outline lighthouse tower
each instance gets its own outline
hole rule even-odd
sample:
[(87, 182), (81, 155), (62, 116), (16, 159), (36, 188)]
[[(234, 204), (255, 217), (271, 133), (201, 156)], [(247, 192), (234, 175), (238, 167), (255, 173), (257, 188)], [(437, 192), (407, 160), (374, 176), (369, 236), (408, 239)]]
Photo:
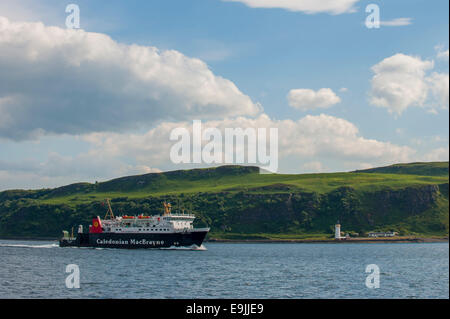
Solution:
[(339, 224), (339, 220), (335, 226), (335, 239), (341, 239), (341, 225)]

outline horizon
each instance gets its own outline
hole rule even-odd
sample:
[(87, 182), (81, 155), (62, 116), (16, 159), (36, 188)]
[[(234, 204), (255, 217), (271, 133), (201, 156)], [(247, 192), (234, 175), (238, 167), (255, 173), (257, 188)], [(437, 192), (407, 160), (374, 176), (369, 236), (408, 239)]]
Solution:
[[(54, 187), (45, 187), (30, 189), (0, 189), (0, 193), (10, 191), (29, 191), (49, 189), (56, 189), (69, 186), (80, 184), (87, 184), (94, 185), (103, 183), (107, 183), (113, 181), (125, 178), (132, 177), (145, 176), (155, 174), (160, 174), (183, 171), (201, 170), (210, 169), (215, 169), (225, 167), (245, 167), (261, 169), (260, 167), (256, 166), (233, 164), (226, 164), (217, 166), (196, 168), (180, 169), (171, 170), (159, 172), (154, 172), (141, 174), (122, 176), (115, 177), (111, 179), (99, 182), (99, 181), (90, 182), (82, 181), (77, 182), (63, 185), (59, 185)], [(364, 173), (363, 171), (367, 170), (390, 167), (399, 165), (426, 164), (440, 164), (445, 163), (449, 164), (449, 161), (436, 161), (432, 162), (419, 162), (401, 163), (397, 163), (386, 166), (373, 167), (361, 170), (339, 171), (322, 173), (318, 172), (307, 173), (262, 173), (269, 175), (323, 175), (332, 174), (355, 173)], [(382, 172), (377, 174), (383, 174)]]

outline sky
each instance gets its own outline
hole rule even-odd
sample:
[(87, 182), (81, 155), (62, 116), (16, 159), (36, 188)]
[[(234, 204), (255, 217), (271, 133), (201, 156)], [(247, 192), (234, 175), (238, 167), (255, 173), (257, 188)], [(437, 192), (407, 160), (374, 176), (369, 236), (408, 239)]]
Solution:
[[(449, 28), (448, 1), (397, 0), (385, 1), (332, 0), (193, 0), (111, 1), (0, 0), (0, 190), (55, 187), (72, 183), (102, 181), (127, 175), (221, 165), (216, 163), (174, 163), (170, 158), (172, 130), (183, 127), (192, 132), (192, 120), (201, 120), (204, 128), (278, 128), (278, 173), (313, 173), (345, 171), (414, 161), (448, 161), (449, 145)], [(80, 9), (80, 29), (68, 29), (66, 6), (73, 3)], [(368, 28), (366, 7), (373, 4), (379, 6), (380, 28)]]

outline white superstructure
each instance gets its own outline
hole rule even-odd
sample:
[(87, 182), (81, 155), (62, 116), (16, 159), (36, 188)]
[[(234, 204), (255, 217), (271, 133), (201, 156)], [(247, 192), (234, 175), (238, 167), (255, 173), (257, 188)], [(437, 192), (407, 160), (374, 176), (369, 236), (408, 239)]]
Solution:
[(194, 229), (193, 223), (195, 216), (191, 214), (168, 214), (170, 215), (142, 216), (144, 215), (134, 216), (126, 216), (116, 217), (112, 219), (102, 220), (102, 227), (104, 232), (118, 232), (122, 233), (127, 232), (133, 233), (140, 232), (149, 232), (153, 233), (186, 231)]
[(194, 230), (193, 223), (196, 215), (181, 213), (173, 214), (171, 211), (171, 203), (164, 203), (164, 215), (144, 216), (145, 215), (132, 216), (124, 215), (126, 216), (115, 217), (110, 208), (109, 201), (108, 203), (108, 213), (106, 217), (110, 217), (100, 220), (102, 231), (106, 233), (166, 233), (171, 232), (173, 233), (190, 231)]

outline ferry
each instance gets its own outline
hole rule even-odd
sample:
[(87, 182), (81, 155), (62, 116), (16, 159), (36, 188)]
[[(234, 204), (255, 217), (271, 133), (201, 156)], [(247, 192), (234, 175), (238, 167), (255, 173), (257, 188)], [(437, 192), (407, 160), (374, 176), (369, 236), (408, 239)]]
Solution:
[(172, 213), (171, 204), (164, 202), (164, 213), (161, 215), (147, 216), (142, 214), (137, 216), (114, 216), (109, 199), (107, 202), (108, 210), (104, 219), (102, 219), (98, 216), (94, 217), (91, 224), (88, 232), (84, 231), (83, 225), (79, 225), (77, 235), (71, 234), (70, 236), (68, 231), (64, 230), (63, 235), (59, 242), (60, 247), (80, 247), (113, 248), (155, 248), (200, 247), (210, 228), (193, 228), (193, 222), (196, 217), (192, 214), (178, 213)]

